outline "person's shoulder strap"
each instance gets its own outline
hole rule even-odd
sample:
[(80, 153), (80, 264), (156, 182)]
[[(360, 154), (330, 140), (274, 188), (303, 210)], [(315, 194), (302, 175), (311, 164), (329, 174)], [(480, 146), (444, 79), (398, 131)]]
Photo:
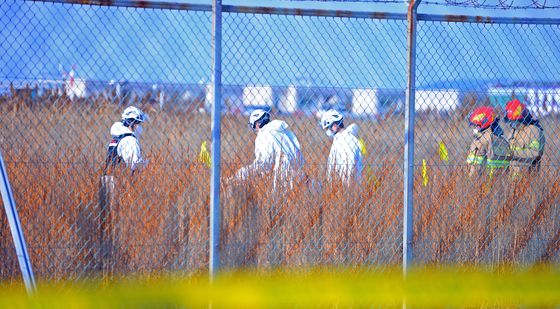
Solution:
[(118, 140), (120, 140), (125, 137), (130, 136), (135, 136), (134, 133), (124, 133), (126, 134), (122, 134), (117, 137)]

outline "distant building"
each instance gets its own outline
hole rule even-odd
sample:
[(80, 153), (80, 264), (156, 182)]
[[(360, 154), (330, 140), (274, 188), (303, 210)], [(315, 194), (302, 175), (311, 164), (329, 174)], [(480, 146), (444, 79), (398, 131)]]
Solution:
[(307, 85), (301, 86), (291, 85), (284, 89), (283, 88), (278, 108), (279, 112), (284, 113), (292, 113), (297, 112), (311, 115), (321, 111), (322, 110), (332, 108), (338, 108), (344, 104), (344, 100), (348, 97), (343, 90), (335, 88), (317, 87), (312, 87)]
[(243, 88), (242, 100), (244, 107), (249, 109), (260, 108), (272, 108), (275, 104), (274, 92), (272, 87), (267, 85), (250, 85)]
[(299, 102), (298, 93), (299, 95), (298, 90), (296, 86), (292, 85), (290, 85), (286, 90), (280, 99), (279, 110), (282, 113), (295, 113), (298, 108)]
[(544, 116), (553, 113), (560, 113), (560, 87), (554, 86), (492, 86), (487, 89), (487, 94), (490, 104), (494, 106), (505, 107), (506, 103), (513, 98), (516, 98), (527, 104), (528, 109), (536, 116)]
[(461, 94), (459, 90), (453, 89), (436, 89), (432, 90), (416, 90), (415, 97), (415, 107), (416, 111), (422, 111), (427, 112), (432, 111), (441, 112), (445, 113), (454, 111), (458, 109), (461, 103)]
[(402, 109), (402, 104), (404, 101), (404, 91), (395, 89), (371, 88), (359, 88), (353, 89), (352, 98), (352, 113), (357, 116), (362, 117), (376, 117), (392, 111), (398, 111)]
[(68, 97), (72, 100), (75, 98), (83, 98), (87, 96), (86, 87), (86, 83), (85, 79), (75, 78), (75, 73), (73, 68), (68, 74), (64, 84), (65, 92)]
[(378, 94), (378, 89), (366, 88), (362, 89), (353, 89), (352, 108), (352, 112), (357, 116), (376, 116), (380, 115), (381, 111), (379, 99)]
[(504, 108), (508, 101), (510, 101), (515, 92), (515, 88), (513, 87), (490, 87), (487, 89), (487, 93), (489, 101), (489, 102), (492, 106), (499, 107), (500, 107)]

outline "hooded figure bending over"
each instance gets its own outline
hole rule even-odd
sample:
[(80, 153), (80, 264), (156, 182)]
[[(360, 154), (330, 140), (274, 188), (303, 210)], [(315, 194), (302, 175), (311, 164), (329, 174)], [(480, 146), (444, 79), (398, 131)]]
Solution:
[(487, 106), (483, 106), (475, 109), (469, 119), (469, 125), (473, 130), (474, 138), (469, 148), (466, 163), (470, 166), (469, 173), (470, 178), (474, 176), (479, 177), (486, 174), (490, 176), (496, 173), (502, 174), (509, 167), (511, 154), (509, 145), (507, 141), (504, 137), (504, 133), (499, 124), (499, 119), (496, 114), (494, 108)]
[(300, 144), (293, 132), (288, 129), (288, 125), (283, 121), (279, 120), (270, 120), (270, 113), (262, 109), (256, 109), (251, 114), (249, 118), (249, 127), (257, 134), (255, 142), (255, 158), (253, 163), (240, 169), (236, 174), (237, 178), (245, 180), (254, 175), (263, 175), (272, 171), (274, 178), (274, 187), (281, 181), (287, 183), (292, 186), (296, 177), (302, 174), (302, 169), (304, 162)]
[(510, 123), (512, 130), (509, 140), (512, 152), (511, 171), (513, 176), (517, 176), (522, 172), (537, 172), (540, 168), (541, 160), (544, 152), (545, 140), (544, 131), (539, 121), (533, 117), (525, 105), (518, 100), (514, 99), (506, 104), (506, 110), (505, 121)]

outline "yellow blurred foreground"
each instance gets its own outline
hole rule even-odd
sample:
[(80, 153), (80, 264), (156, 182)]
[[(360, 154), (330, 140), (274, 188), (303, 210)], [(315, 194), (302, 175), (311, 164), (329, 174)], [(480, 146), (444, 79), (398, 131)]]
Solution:
[(40, 284), (35, 295), (28, 297), (23, 286), (4, 287), (0, 292), (0, 308), (100, 308), (205, 307), (222, 308), (319, 307), (323, 308), (376, 306), (391, 307), (401, 307), (404, 298), (408, 308), (417, 307), (431, 308), (438, 307), (475, 307), (479, 308), (498, 307), (560, 307), (560, 267), (550, 265), (530, 269), (496, 268), (489, 270), (475, 270), (464, 267), (412, 270), (405, 281), (400, 269), (377, 271), (358, 269), (318, 270), (291, 270), (264, 272), (222, 272), (211, 285), (206, 274), (191, 276), (187, 278), (174, 275), (156, 279), (130, 277), (121, 281), (109, 282), (93, 280), (52, 284), (44, 282)]

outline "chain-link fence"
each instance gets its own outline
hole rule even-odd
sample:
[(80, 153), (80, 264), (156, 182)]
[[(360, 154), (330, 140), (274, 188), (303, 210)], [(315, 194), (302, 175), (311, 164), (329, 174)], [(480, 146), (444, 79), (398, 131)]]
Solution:
[[(196, 272), (208, 269), (209, 234), (211, 113), (212, 14), (206, 6), (173, 5), (145, 8), (81, 5), (10, 0), (0, 3), (1, 35), (0, 76), (1, 146), (36, 276), (52, 279), (169, 271)], [(352, 265), (383, 267), (402, 263), (404, 142), (407, 63), (407, 15), (353, 14), (309, 10), (306, 14), (292, 15), (289, 10), (233, 10), (223, 12), (222, 72), (220, 264), (226, 268), (283, 266)], [(415, 263), (527, 264), (544, 261), (558, 262), (560, 241), (558, 162), (558, 117), (560, 110), (559, 24), (555, 23), (489, 22), (443, 21), (428, 14), (417, 23), (415, 104), (414, 217), (412, 247)], [(541, 126), (546, 142), (538, 172), (491, 166), (492, 155), (468, 152), (474, 142), (482, 142), (489, 131), (499, 135), (498, 123), (508, 144), (516, 122), (505, 123), (506, 103), (517, 97)], [(272, 120), (283, 121), (299, 140), (304, 163), (290, 181), (273, 173), (255, 173), (255, 155), (263, 156), (262, 142), (247, 125), (252, 110), (269, 110)], [(138, 138), (145, 163), (133, 173), (123, 164), (107, 172), (104, 167), (112, 124), (121, 120), (122, 111), (133, 104), (150, 116)], [(363, 167), (358, 177), (345, 181), (329, 173), (329, 155), (334, 143), (343, 144), (340, 158), (361, 156)], [(18, 276), (17, 261), (6, 219), (0, 219), (1, 276), (5, 281)], [(345, 129), (330, 139), (319, 121), (332, 108), (342, 113)], [(482, 106), (493, 106), (494, 113), (482, 114), (496, 123), (472, 135), (473, 112)], [(265, 125), (280, 133), (285, 124), (275, 121)], [(514, 147), (535, 148), (532, 140)], [(265, 147), (273, 152), (273, 143)]]
[[(417, 150), (415, 160), (417, 166), (425, 166), (426, 181), (415, 190), (416, 202), (415, 249), (422, 260), (437, 262), (488, 263), (492, 264), (507, 263), (529, 264), (544, 261), (558, 261), (558, 150), (558, 93), (557, 82), (559, 66), (549, 58), (560, 51), (555, 38), (559, 33), (558, 25), (526, 24), (504, 24), (446, 23), (425, 21), (418, 24), (418, 81), (425, 79), (441, 80), (445, 90), (417, 90), (417, 107), (423, 111), (417, 119)], [(479, 153), (483, 151), (487, 130), (492, 132), (490, 142), (492, 149), (487, 152), (486, 171), (470, 171), (464, 174), (465, 154), (473, 154), (473, 144)], [(476, 114), (480, 106), (493, 106), (497, 125), (492, 124), (479, 136), (474, 138), (467, 126), (469, 121), (477, 123)], [(513, 98), (525, 103), (535, 121), (526, 118), (523, 126), (508, 121), (511, 115), (509, 103)], [(510, 146), (507, 153), (513, 157), (507, 173), (498, 164), (493, 168), (491, 161), (497, 157), (498, 137), (501, 133)], [(532, 168), (533, 172), (519, 171), (520, 162)], [(530, 127), (535, 129), (535, 136), (524, 135)], [(535, 163), (536, 158), (541, 156), (540, 163)], [(440, 49), (436, 46), (445, 46), (448, 50)], [(538, 135), (544, 131), (544, 140)], [(542, 52), (543, 48), (552, 52)]]

